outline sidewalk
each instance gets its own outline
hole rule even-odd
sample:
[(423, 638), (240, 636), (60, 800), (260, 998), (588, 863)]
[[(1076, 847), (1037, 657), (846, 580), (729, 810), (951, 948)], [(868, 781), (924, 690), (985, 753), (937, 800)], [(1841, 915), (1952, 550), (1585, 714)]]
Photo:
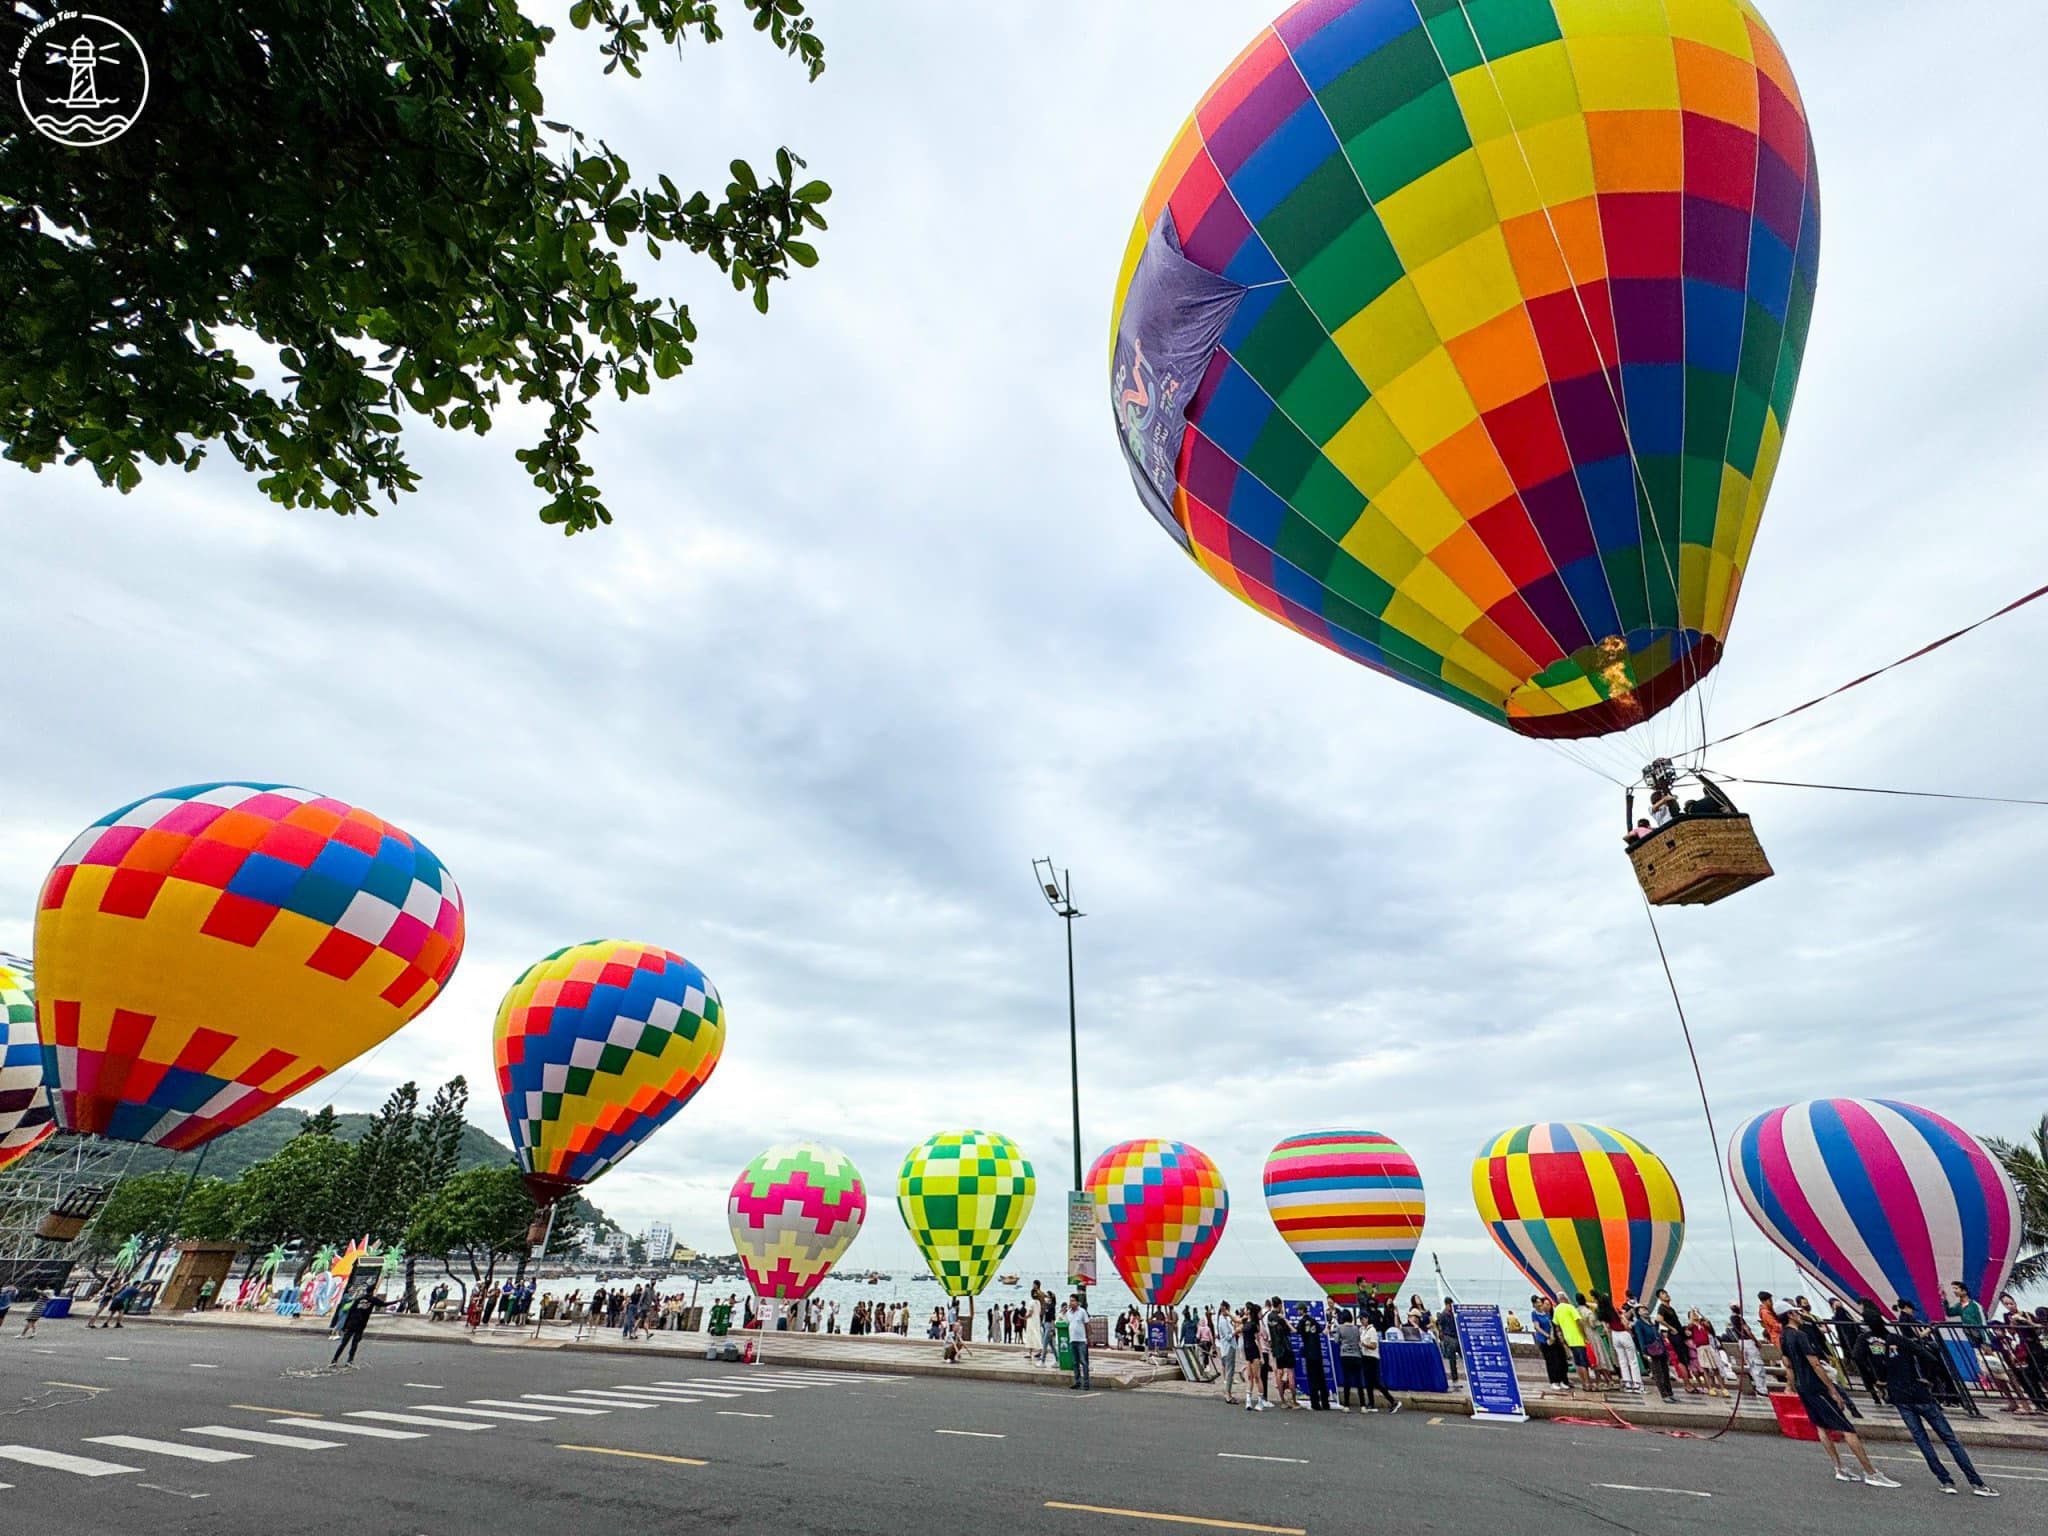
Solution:
[[(945, 1363), (938, 1342), (887, 1335), (859, 1335), (754, 1331), (727, 1334), (729, 1342), (755, 1341), (762, 1364), (934, 1376), (1040, 1385), (1064, 1384), (1068, 1378), (1064, 1372), (1034, 1364), (1027, 1346), (974, 1343), (960, 1363)], [(571, 1324), (544, 1324), (536, 1338), (534, 1328), (490, 1328), (471, 1333), (463, 1324), (406, 1317), (381, 1317), (371, 1324), (373, 1336), (478, 1346), (702, 1359), (713, 1341), (708, 1334), (663, 1330), (628, 1343), (617, 1330), (595, 1330), (580, 1338)], [(144, 1314), (129, 1318), (130, 1323), (278, 1332), (325, 1333), (325, 1319), (216, 1311), (203, 1313)], [(1091, 1358), (1091, 1384), (1096, 1390), (1133, 1388), (1179, 1378), (1178, 1369), (1125, 1353), (1097, 1350)]]
[[(1615, 1429), (1679, 1430), (1700, 1436), (1712, 1435), (1728, 1423), (1730, 1399), (1681, 1395), (1673, 1405), (1639, 1394), (1554, 1393), (1546, 1391), (1544, 1377), (1519, 1376), (1526, 1411), (1532, 1419), (1592, 1421)], [(2035, 1451), (2048, 1456), (2048, 1419), (2023, 1418), (1987, 1406), (1981, 1420), (1956, 1412), (1949, 1417), (1959, 1440), (1969, 1448)], [(1858, 1401), (1864, 1416), (1855, 1426), (1866, 1442), (1912, 1442), (1898, 1414), (1884, 1406)], [(1444, 1393), (1399, 1393), (1406, 1411), (1440, 1415), (1470, 1416), (1472, 1402), (1462, 1389)], [(1781, 1434), (1770, 1402), (1745, 1392), (1731, 1433)], [(1146, 1391), (1220, 1399), (1220, 1384), (1197, 1385), (1177, 1380), (1151, 1384)]]

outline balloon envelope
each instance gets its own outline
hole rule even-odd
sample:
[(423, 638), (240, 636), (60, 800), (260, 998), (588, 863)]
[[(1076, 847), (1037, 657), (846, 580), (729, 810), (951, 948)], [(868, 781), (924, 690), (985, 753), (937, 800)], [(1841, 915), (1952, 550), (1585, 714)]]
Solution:
[(1035, 1171), (1014, 1142), (998, 1133), (971, 1130), (936, 1134), (909, 1151), (899, 1171), (898, 1201), (901, 1217), (929, 1267), (951, 1297), (975, 1297), (985, 1290), (1028, 1219), (1035, 1197)]
[(1922, 1318), (1943, 1319), (1949, 1282), (1963, 1279), (1989, 1313), (2016, 1258), (2022, 1232), (2017, 1194), (1996, 1158), (1973, 1136), (1933, 1112), (1893, 1100), (1825, 1099), (1774, 1109), (1745, 1122), (1730, 1141), (1727, 1163), (1744, 1207), (1771, 1242), (1853, 1307), (1868, 1297), (1890, 1315), (1896, 1298), (1913, 1301)]
[(1553, 1296), (1605, 1292), (1618, 1307), (1627, 1296), (1646, 1298), (1665, 1285), (1681, 1251), (1684, 1227), (1682, 1198), (1667, 1168), (1656, 1155), (1630, 1137), (1606, 1127), (1572, 1123), (1526, 1124), (1498, 1135), (1473, 1164), (1473, 1193), (1481, 1218), (1504, 1253), (1538, 1289)]
[(39, 1030), (59, 1124), (65, 1129), (184, 1150), (254, 1119), (384, 1039), (427, 1007), (445, 986), (463, 951), (465, 913), (451, 874), (421, 842), (367, 811), (310, 791), (278, 785), (218, 783), (171, 789), (116, 810), (93, 824), (67, 848), (43, 885), (36, 929)]
[(859, 1172), (843, 1153), (811, 1141), (773, 1146), (752, 1160), (734, 1183), (728, 1199), (728, 1222), (737, 1252), (757, 1297), (799, 1300), (808, 1297), (852, 1243), (864, 1220), (868, 1202)]
[(725, 1040), (725, 1018), (718, 994), (698, 967), (661, 946), (602, 939), (564, 947), (526, 969), (503, 998), (494, 1025), (494, 1061), (514, 1151), (528, 1187), (542, 1206), (599, 1176), (672, 1118), (701, 1088), (717, 1065)]
[(1361, 1290), (1373, 1298), (1394, 1296), (1407, 1275), (1423, 1229), (1426, 1208), (1422, 1181), (1415, 1160), (1391, 1138), (1367, 1130), (1328, 1130), (1292, 1136), (1275, 1146), (1265, 1165), (1263, 1181), (1267, 1208), (1278, 1232), (1318, 1286), (1337, 1303), (1357, 1303)]
[(1357, 661), (1529, 736), (1580, 737), (1627, 728), (1670, 704), (1717, 664), (1776, 465), (1807, 337), (1820, 244), (1816, 173), (1800, 94), (1781, 50), (1748, 0), (1691, 0), (1680, 6), (1510, 0), (1417, 6), (1405, 0), (1319, 0), (1287, 10), (1228, 66), (1176, 136), (1143, 201), (1115, 289), (1110, 394), (1128, 465), (1151, 514), (1215, 581), (1271, 618)]
[(1133, 1294), (1146, 1305), (1174, 1306), (1186, 1295), (1219, 1242), (1228, 1220), (1229, 1199), (1224, 1182), (1214, 1163), (1196, 1147), (1176, 1141), (1142, 1139), (1116, 1144), (1096, 1157), (1085, 1179), (1098, 1213), (1100, 1240)]
[(20, 1159), (55, 1132), (54, 1112), (44, 1078), (44, 1061), (36, 1023), (33, 968), (27, 960), (0, 952), (0, 1169)]

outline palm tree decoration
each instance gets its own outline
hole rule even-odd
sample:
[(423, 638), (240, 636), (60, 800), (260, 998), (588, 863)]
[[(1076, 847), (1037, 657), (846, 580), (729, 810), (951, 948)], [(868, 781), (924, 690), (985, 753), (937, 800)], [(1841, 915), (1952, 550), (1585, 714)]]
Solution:
[(115, 1255), (114, 1264), (115, 1274), (121, 1275), (133, 1270), (140, 1260), (142, 1252), (142, 1237), (138, 1234), (132, 1234), (122, 1245)]
[(2044, 1115), (2035, 1128), (2030, 1142), (2013, 1143), (1997, 1138), (1986, 1138), (1986, 1144), (2000, 1162), (2018, 1191), (2021, 1211), (2021, 1251), (2008, 1279), (2013, 1290), (2024, 1291), (2048, 1285), (2048, 1115)]

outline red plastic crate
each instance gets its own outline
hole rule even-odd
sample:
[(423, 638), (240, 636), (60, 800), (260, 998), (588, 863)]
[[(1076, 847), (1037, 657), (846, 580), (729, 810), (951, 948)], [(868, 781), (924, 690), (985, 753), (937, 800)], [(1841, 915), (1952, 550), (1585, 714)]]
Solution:
[[(1820, 1434), (1806, 1413), (1797, 1393), (1774, 1393), (1768, 1396), (1783, 1436), (1806, 1441), (1819, 1442)], [(1831, 1431), (1831, 1438), (1839, 1441), (1841, 1436)]]

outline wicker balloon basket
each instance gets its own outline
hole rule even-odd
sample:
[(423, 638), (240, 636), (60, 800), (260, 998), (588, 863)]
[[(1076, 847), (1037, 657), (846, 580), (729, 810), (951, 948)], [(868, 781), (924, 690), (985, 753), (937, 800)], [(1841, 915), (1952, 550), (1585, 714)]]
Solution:
[(1631, 844), (1628, 853), (1645, 896), (1652, 905), (1711, 904), (1772, 876), (1772, 869), (1746, 814), (1682, 817)]

